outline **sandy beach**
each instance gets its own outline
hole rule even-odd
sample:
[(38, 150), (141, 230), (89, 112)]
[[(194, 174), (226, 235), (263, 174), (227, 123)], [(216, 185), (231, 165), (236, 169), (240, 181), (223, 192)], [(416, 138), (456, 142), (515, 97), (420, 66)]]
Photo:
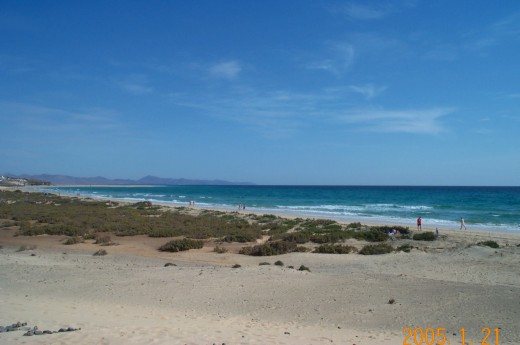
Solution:
[[(169, 239), (140, 236), (113, 237), (117, 245), (104, 247), (108, 254), (104, 256), (92, 255), (101, 247), (92, 241), (64, 246), (65, 236), (15, 236), (16, 228), (1, 228), (0, 233), (0, 292), (3, 300), (0, 306), (0, 327), (21, 321), (28, 324), (16, 331), (0, 333), (0, 344), (347, 344), (365, 345), (414, 343), (413, 336), (407, 339), (407, 329), (445, 328), (446, 344), (461, 344), (461, 327), (467, 344), (481, 344), (485, 335), (483, 328), (490, 328), (493, 333), (486, 341), (495, 345), (494, 329), (498, 329), (499, 344), (520, 344), (520, 236), (515, 234), (462, 231), (442, 231), (443, 239), (425, 243), (413, 242), (416, 247), (409, 253), (403, 252), (381, 255), (295, 253), (266, 257), (253, 257), (236, 253), (243, 244), (226, 244), (229, 251), (223, 254), (213, 253), (214, 243), (208, 241), (202, 249), (176, 253), (167, 253), (156, 250)], [(41, 330), (56, 331), (64, 327), (81, 328), (77, 331), (27, 337), (22, 335), (35, 325)], [(501, 245), (498, 249), (475, 245), (490, 238)], [(362, 242), (350, 239), (347, 244), (362, 246)], [(392, 245), (408, 243), (412, 240), (395, 240)], [(296, 270), (302, 265), (307, 266), (311, 271)], [(273, 265), (278, 260), (283, 261), (283, 266)]]

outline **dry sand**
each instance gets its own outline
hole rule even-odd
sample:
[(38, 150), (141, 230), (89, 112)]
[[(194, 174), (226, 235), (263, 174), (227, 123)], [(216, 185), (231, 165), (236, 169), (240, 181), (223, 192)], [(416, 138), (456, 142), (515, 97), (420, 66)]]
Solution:
[[(90, 242), (69, 246), (62, 245), (62, 236), (14, 237), (14, 230), (0, 229), (0, 327), (19, 321), (44, 329), (55, 330), (68, 326), (82, 329), (75, 332), (26, 337), (23, 330), (0, 334), (0, 344), (319, 344), (394, 345), (403, 344), (405, 327), (446, 328), (447, 340), (452, 344), (460, 344), (462, 326), (467, 340), (481, 345), (483, 327), (500, 328), (499, 344), (520, 344), (520, 246), (520, 235), (463, 231), (443, 232), (447, 238), (423, 245), (422, 250), (375, 256), (296, 253), (272, 257), (250, 257), (233, 253), (215, 254), (210, 243), (204, 249), (178, 253), (162, 253), (156, 249), (169, 240), (141, 236), (113, 238), (117, 246), (101, 247)], [(498, 249), (469, 245), (492, 238), (503, 246)], [(92, 256), (100, 247), (108, 251), (107, 256)], [(296, 269), (302, 264), (310, 268), (311, 272), (288, 268), (292, 264)], [(284, 267), (272, 265), (277, 259), (283, 261)], [(18, 251), (21, 245), (37, 249)], [(396, 246), (408, 240), (391, 243)], [(497, 345), (490, 337), (488, 343)], [(168, 262), (177, 265), (165, 267)], [(268, 261), (271, 265), (258, 265)]]

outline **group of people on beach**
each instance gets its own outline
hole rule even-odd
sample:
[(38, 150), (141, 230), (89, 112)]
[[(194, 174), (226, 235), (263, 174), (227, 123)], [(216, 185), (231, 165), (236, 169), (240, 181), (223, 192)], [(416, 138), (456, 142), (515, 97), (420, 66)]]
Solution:
[[(420, 215), (417, 219), (417, 230), (420, 231), (422, 230), (422, 218)], [(463, 227), (466, 231), (467, 229), (465, 223), (464, 218), (461, 217), (460, 220), (460, 229), (461, 231)]]
[(245, 210), (246, 208), (247, 207), (243, 204), (239, 204), (238, 207), (239, 210)]

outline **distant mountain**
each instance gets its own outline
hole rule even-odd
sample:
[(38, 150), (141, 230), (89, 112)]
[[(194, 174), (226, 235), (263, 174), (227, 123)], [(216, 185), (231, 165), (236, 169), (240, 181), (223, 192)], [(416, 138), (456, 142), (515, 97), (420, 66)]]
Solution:
[[(47, 174), (35, 175), (28, 175), (18, 175), (19, 178), (27, 178), (49, 182), (54, 185), (254, 185), (253, 183), (245, 182), (233, 182), (221, 180), (206, 180), (188, 179), (180, 178), (176, 179), (172, 178), (163, 178), (152, 176), (146, 176), (138, 180), (124, 179), (109, 179), (101, 176), (93, 177), (76, 177), (64, 175), (51, 175)], [(10, 177), (15, 175), (9, 174)]]

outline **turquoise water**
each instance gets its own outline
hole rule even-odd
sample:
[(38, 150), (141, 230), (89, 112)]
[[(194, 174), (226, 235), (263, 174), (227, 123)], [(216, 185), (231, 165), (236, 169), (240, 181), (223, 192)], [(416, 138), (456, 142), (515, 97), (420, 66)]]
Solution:
[(239, 204), (246, 205), (246, 210), (304, 217), (328, 218), (343, 221), (361, 221), (379, 223), (387, 223), (415, 227), (416, 218), (421, 215), (424, 227), (455, 228), (460, 228), (460, 218), (464, 217), (467, 229), (499, 231), (520, 231), (520, 187), (414, 187), (382, 186), (151, 186), (99, 187), (49, 187), (54, 192), (71, 195), (75, 195), (136, 201), (143, 200), (187, 206), (190, 201), (194, 201), (197, 206), (216, 209), (237, 210)]

